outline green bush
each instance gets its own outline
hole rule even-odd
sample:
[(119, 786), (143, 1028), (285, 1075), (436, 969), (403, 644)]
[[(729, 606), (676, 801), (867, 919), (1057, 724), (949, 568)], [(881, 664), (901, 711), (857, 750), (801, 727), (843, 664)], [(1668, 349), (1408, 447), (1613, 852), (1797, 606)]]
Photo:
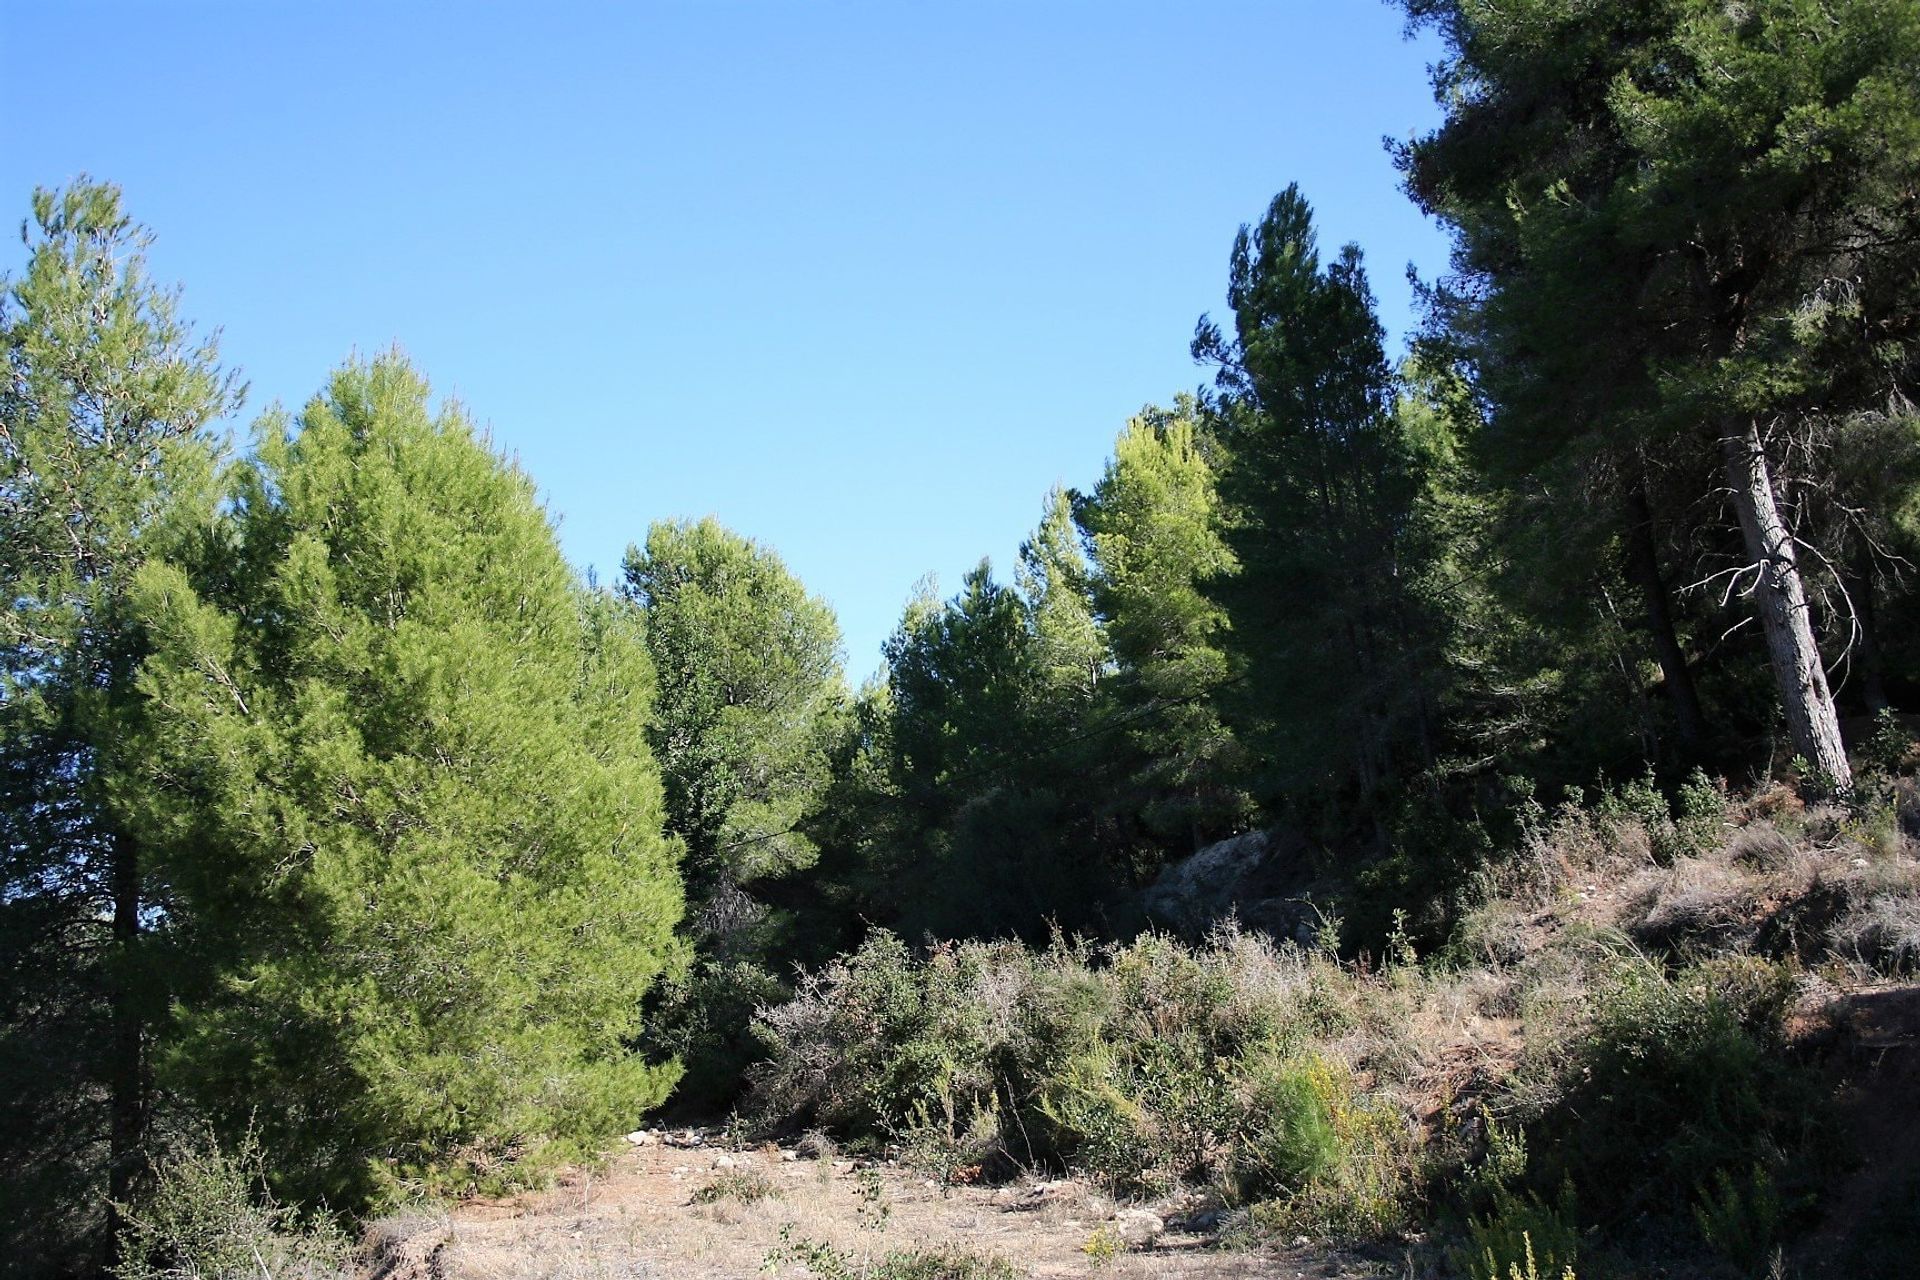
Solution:
[(655, 988), (656, 1005), (645, 1025), (644, 1046), (655, 1060), (678, 1060), (685, 1069), (675, 1094), (675, 1103), (711, 1113), (735, 1102), (744, 1088), (746, 1071), (765, 1056), (765, 1049), (750, 1031), (759, 1009), (784, 1001), (791, 993), (777, 977), (752, 962), (704, 959)]
[(113, 1273), (117, 1280), (346, 1280), (351, 1249), (345, 1236), (326, 1219), (304, 1219), (293, 1209), (276, 1201), (265, 1186), (261, 1154), (251, 1135), (238, 1150), (224, 1151), (209, 1137), (190, 1149), (157, 1161), (153, 1191), (145, 1205), (129, 1210), (119, 1261)]
[(1012, 944), (943, 945), (918, 956), (892, 935), (878, 934), (858, 951), (801, 980), (795, 1001), (767, 1012), (760, 1026), (771, 1056), (754, 1073), (753, 1113), (760, 1124), (784, 1129), (819, 1122), (855, 1139), (892, 1142), (919, 1163), (949, 1176), (1003, 1154), (1077, 1169), (1124, 1193), (1159, 1192), (1184, 1182), (1209, 1185), (1231, 1200), (1260, 1203), (1272, 1224), (1327, 1235), (1370, 1234), (1398, 1222), (1413, 1183), (1412, 1135), (1397, 1105), (1364, 1093), (1347, 1063), (1312, 1051), (1315, 1042), (1362, 1028), (1361, 1006), (1389, 989), (1390, 979), (1359, 977), (1325, 956), (1280, 947), (1227, 928), (1196, 947), (1151, 934), (1128, 945), (1096, 948), (1059, 941), (1038, 954)]
[(1270, 1065), (1254, 1060), (1243, 1076), (1250, 1090), (1245, 1114), (1249, 1123), (1236, 1147), (1232, 1172), (1233, 1188), (1241, 1197), (1252, 1198), (1302, 1187), (1328, 1176), (1337, 1167), (1341, 1155), (1332, 1109), (1329, 1104), (1326, 1065), (1317, 1059), (1279, 1061)]
[(1540, 1273), (1553, 1278), (1570, 1271), (1577, 1260), (1578, 1248), (1574, 1195), (1571, 1184), (1563, 1184), (1557, 1200), (1550, 1204), (1534, 1194), (1497, 1190), (1494, 1208), (1488, 1215), (1469, 1219), (1466, 1244), (1454, 1253), (1454, 1265), (1470, 1280), (1509, 1280), (1512, 1275), (1531, 1277)]
[(1563, 1094), (1535, 1125), (1535, 1150), (1550, 1153), (1534, 1162), (1535, 1183), (1553, 1187), (1570, 1179), (1600, 1221), (1635, 1213), (1668, 1214), (1726, 1171), (1813, 1152), (1822, 1123), (1823, 1101), (1810, 1076), (1780, 1054), (1784, 993), (1777, 970), (1755, 961), (1698, 969), (1672, 979), (1643, 961), (1616, 968), (1599, 998), (1592, 1032), (1575, 1043), (1562, 1069)]
[(1769, 1273), (1778, 1251), (1784, 1216), (1781, 1197), (1766, 1167), (1755, 1164), (1746, 1180), (1737, 1180), (1728, 1169), (1717, 1170), (1712, 1187), (1701, 1187), (1693, 1218), (1704, 1240), (1748, 1277), (1763, 1280)]

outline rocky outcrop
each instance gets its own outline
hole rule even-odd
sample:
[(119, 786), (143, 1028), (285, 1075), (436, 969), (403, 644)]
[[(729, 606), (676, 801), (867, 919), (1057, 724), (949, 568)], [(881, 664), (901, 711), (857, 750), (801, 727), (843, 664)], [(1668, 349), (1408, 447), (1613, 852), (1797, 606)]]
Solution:
[(1311, 941), (1319, 919), (1303, 894), (1311, 871), (1302, 842), (1259, 830), (1221, 840), (1166, 866), (1141, 898), (1141, 908), (1153, 926), (1187, 936), (1197, 936), (1230, 917), (1238, 920), (1243, 927), (1306, 943)]

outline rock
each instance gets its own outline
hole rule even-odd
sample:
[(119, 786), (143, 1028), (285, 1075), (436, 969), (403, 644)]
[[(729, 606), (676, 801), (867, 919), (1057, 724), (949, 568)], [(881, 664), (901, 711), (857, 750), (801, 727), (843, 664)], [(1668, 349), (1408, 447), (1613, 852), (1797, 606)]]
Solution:
[(796, 1162), (800, 1159), (799, 1152), (791, 1150), (781, 1150), (779, 1159), (783, 1162)]
[(716, 1169), (729, 1169), (734, 1168), (737, 1162), (733, 1156), (723, 1153), (714, 1158), (712, 1167)]
[(659, 1140), (658, 1135), (651, 1131), (637, 1130), (624, 1135), (626, 1141), (636, 1146), (649, 1146), (657, 1144)]
[(1122, 1237), (1131, 1245), (1139, 1245), (1151, 1242), (1156, 1237), (1165, 1232), (1166, 1224), (1159, 1216), (1145, 1209), (1127, 1209), (1115, 1215), (1114, 1222)]
[(690, 1166), (681, 1165), (674, 1168), (671, 1172), (671, 1176), (675, 1178), (680, 1178), (688, 1175), (691, 1171)]
[(1191, 1213), (1178, 1224), (1181, 1230), (1194, 1233), (1207, 1233), (1216, 1230), (1224, 1216), (1223, 1211), (1216, 1209), (1207, 1209)]
[(1311, 875), (1309, 850), (1298, 837), (1274, 837), (1265, 832), (1250, 832), (1214, 843), (1181, 860), (1168, 864), (1139, 900), (1141, 909), (1155, 924), (1194, 936), (1231, 916), (1250, 929), (1312, 945), (1318, 926), (1317, 914), (1302, 901), (1302, 888)]

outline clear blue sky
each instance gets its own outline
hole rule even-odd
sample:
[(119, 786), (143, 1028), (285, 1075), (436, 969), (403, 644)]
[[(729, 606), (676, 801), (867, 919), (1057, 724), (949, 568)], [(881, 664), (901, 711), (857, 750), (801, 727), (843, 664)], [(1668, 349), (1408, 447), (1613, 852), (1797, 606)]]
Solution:
[(185, 314), (223, 330), (224, 353), (251, 381), (248, 419), (272, 401), (303, 402), (346, 355), (401, 344), (443, 393), (458, 395), (538, 480), (573, 560), (608, 577), (653, 519), (710, 514), (769, 544), (840, 613), (854, 677), (869, 673), (915, 579), (934, 571), (946, 591), (984, 554), (1005, 571), (1051, 484), (1090, 485), (1128, 414), (1202, 381), (1186, 350), (1199, 313), (1220, 311), (1233, 232), (1294, 179), (1316, 205), (1324, 244), (1362, 243), (1390, 331), (1409, 326), (1408, 261), (1430, 276), (1444, 264), (1444, 242), (1399, 192), (1381, 137), (1407, 137), (1437, 119), (1424, 72), (1432, 47), (1403, 42), (1399, 12), (1376, 0), (883, 4), (687, 0), (663, 5), (0, 1), (6, 140), (0, 144), (0, 193), (19, 217), (31, 188), (88, 172), (124, 185), (132, 212), (156, 231), (155, 272), (185, 286)]

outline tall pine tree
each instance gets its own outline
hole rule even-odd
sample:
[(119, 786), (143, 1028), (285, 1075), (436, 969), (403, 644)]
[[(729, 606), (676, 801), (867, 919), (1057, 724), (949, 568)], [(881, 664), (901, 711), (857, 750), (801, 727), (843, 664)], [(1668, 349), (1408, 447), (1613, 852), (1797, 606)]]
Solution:
[(36, 191), (25, 236), (30, 261), (0, 299), (0, 346), (7, 366), (0, 387), (0, 966), (8, 975), (0, 999), (0, 1243), (10, 1259), (49, 1269), (71, 1266), (105, 1241), (106, 1208), (138, 1199), (152, 1100), (150, 1047), (168, 993), (151, 931), (182, 923), (137, 829), (129, 822), (119, 776), (130, 766), (144, 708), (134, 677), (146, 649), (128, 603), (135, 573), (184, 534), (172, 518), (176, 491), (201, 486), (211, 469), (207, 426), (238, 403), (238, 385), (219, 369), (213, 342), (196, 342), (177, 315), (176, 298), (145, 275), (146, 234), (126, 215), (115, 187), (82, 179), (63, 191)]
[(233, 1133), (254, 1124), (284, 1188), (344, 1206), (402, 1182), (454, 1186), (588, 1150), (662, 1100), (674, 1073), (635, 1054), (641, 996), (674, 956), (682, 900), (674, 844), (663, 838), (660, 777), (638, 727), (652, 716), (653, 672), (632, 616), (576, 581), (528, 478), (496, 457), (457, 408), (430, 413), (427, 388), (401, 358), (345, 368), (295, 422), (269, 416), (254, 460), (238, 468), (227, 508), (204, 514), (215, 534), (197, 556), (142, 566), (134, 599), (154, 647), (138, 678), (151, 709), (138, 741), (137, 827), (192, 916), (209, 980), (180, 996), (164, 1078)]

